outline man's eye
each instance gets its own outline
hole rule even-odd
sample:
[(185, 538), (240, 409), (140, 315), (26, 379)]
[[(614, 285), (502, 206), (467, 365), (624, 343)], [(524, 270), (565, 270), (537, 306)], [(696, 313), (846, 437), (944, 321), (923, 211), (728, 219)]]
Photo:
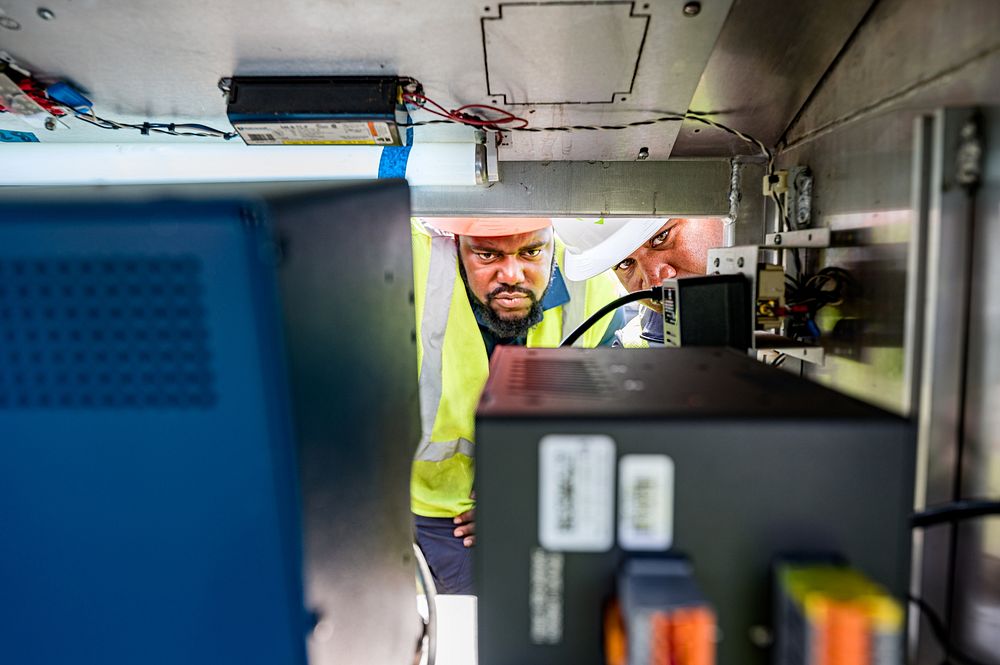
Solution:
[(655, 247), (663, 243), (667, 238), (671, 230), (672, 229), (666, 229), (660, 233), (651, 240), (651, 247)]
[(543, 250), (540, 248), (530, 249), (522, 251), (522, 255), (529, 258), (533, 258), (539, 256)]
[(614, 267), (614, 271), (622, 271), (630, 269), (634, 262), (634, 259), (628, 258), (622, 261)]
[(477, 252), (476, 254), (478, 258), (484, 261), (488, 261), (492, 260), (496, 258), (496, 254), (491, 252)]

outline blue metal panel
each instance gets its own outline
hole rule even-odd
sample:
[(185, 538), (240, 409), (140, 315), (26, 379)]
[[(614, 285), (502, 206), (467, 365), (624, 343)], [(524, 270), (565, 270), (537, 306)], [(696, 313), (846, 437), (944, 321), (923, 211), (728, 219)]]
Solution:
[(241, 203), (158, 203), (114, 205), (7, 205), (0, 209), (0, 590), (0, 661), (14, 663), (304, 663), (305, 614), (302, 605), (297, 488), (273, 272), (265, 256), (267, 233)]

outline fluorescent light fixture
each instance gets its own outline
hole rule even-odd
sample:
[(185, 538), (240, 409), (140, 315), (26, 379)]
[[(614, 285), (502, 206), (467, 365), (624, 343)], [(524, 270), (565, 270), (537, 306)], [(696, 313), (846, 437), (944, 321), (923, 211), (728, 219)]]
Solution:
[[(3, 145), (0, 149), (0, 185), (89, 185), (235, 182), (358, 179), (405, 175), (411, 186), (461, 186), (481, 184), (486, 181), (482, 146), (470, 143), (439, 143), (417, 144), (408, 149), (363, 146), (247, 146), (240, 144), (189, 145), (163, 144), (109, 144), (26, 143)], [(384, 150), (409, 151), (386, 154), (391, 160), (382, 160)]]

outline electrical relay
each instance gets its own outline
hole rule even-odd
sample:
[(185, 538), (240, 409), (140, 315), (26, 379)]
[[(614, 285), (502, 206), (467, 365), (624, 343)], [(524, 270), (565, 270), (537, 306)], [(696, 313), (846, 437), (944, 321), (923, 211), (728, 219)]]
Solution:
[(219, 85), (227, 94), (227, 115), (234, 128), (248, 145), (356, 145), (401, 146), (404, 141), (398, 125), (406, 116), (401, 101), (402, 90), (419, 90), (419, 85), (415, 81), (394, 76), (303, 76), (299, 77), (241, 76), (222, 80)]

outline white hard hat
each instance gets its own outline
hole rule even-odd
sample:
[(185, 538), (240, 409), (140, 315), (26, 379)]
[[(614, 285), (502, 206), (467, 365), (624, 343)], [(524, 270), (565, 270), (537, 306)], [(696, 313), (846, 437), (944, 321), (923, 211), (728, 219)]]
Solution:
[(554, 218), (552, 222), (556, 233), (566, 246), (565, 257), (561, 268), (568, 280), (579, 281), (589, 279), (615, 266), (641, 246), (659, 230), (667, 220), (663, 218)]

